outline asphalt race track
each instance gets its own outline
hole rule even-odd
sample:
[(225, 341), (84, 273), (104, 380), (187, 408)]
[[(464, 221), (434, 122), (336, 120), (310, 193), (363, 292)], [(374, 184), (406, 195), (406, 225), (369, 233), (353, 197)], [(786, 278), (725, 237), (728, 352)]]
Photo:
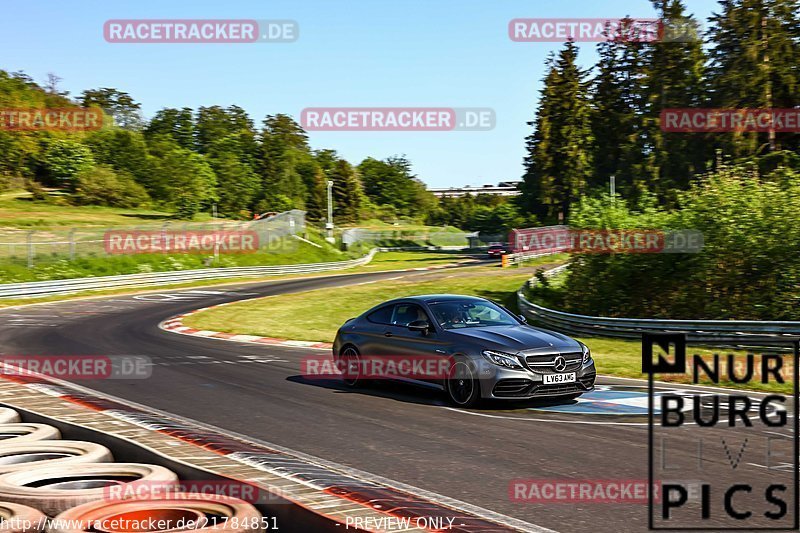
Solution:
[[(163, 319), (199, 308), (242, 299), (406, 276), (430, 276), (428, 272), (387, 272), (331, 276), (182, 290), (163, 290), (145, 294), (107, 297), (0, 310), (0, 345), (3, 355), (144, 355), (155, 363), (150, 379), (75, 381), (84, 386), (441, 494), (558, 531), (646, 531), (648, 506), (643, 503), (532, 503), (511, 501), (509, 489), (512, 479), (589, 480), (647, 480), (647, 402), (640, 381), (601, 379), (599, 390), (576, 404), (561, 406), (532, 402), (521, 405), (494, 404), (472, 412), (450, 409), (436, 393), (392, 383), (379, 388), (349, 391), (335, 381), (307, 381), (299, 376), (299, 358), (311, 352), (306, 348), (266, 346), (178, 335), (157, 328)], [(697, 444), (690, 426), (670, 435), (669, 450), (684, 469), (676, 470), (675, 479), (693, 479)], [(763, 446), (754, 437), (744, 453), (740, 455), (741, 440), (728, 442), (731, 452), (742, 457), (740, 468), (748, 468), (755, 487), (774, 473), (765, 467)], [(706, 462), (723, 473), (715, 479), (723, 486), (732, 468), (723, 469), (726, 458), (709, 450)], [(320, 313), (325, 313), (325, 302), (320, 302)]]

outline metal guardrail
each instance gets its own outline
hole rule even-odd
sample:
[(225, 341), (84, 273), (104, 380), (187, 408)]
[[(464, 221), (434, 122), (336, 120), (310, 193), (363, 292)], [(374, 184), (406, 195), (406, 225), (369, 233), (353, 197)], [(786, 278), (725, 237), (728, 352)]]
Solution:
[(525, 261), (538, 258), (557, 254), (562, 252), (555, 251), (557, 252), (549, 251), (544, 252), (534, 251), (527, 251), (525, 252), (520, 252), (508, 254), (509, 262), (518, 266), (522, 266)]
[[(576, 336), (598, 336), (628, 339), (641, 339), (642, 332), (661, 332), (665, 331), (687, 333), (687, 341), (701, 344), (747, 346), (749, 342), (779, 341), (788, 342), (797, 339), (800, 335), (800, 322), (793, 321), (713, 320), (688, 320), (615, 318), (591, 316), (568, 313), (547, 308), (529, 301), (526, 296), (527, 289), (535, 284), (535, 278), (526, 282), (517, 292), (518, 306), (525, 317), (549, 329)], [(545, 276), (552, 276), (563, 271), (567, 265), (563, 265), (545, 272)]]
[(94, 290), (163, 285), (195, 281), (241, 277), (264, 276), (297, 273), (307, 273), (340, 270), (368, 264), (380, 249), (375, 248), (363, 257), (350, 260), (320, 263), (245, 267), (214, 268), (111, 276), (93, 277), (18, 283), (0, 285), (0, 298), (27, 298), (66, 294)]

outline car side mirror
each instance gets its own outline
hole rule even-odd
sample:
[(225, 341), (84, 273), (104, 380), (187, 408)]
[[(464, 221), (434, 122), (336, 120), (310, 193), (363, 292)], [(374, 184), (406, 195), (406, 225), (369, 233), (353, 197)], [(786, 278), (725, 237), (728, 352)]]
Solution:
[(523, 323), (527, 323), (527, 319), (523, 314), (519, 314), (518, 317)]
[(407, 327), (411, 331), (426, 333), (430, 331), (431, 327), (430, 323), (426, 320), (416, 320), (409, 323)]

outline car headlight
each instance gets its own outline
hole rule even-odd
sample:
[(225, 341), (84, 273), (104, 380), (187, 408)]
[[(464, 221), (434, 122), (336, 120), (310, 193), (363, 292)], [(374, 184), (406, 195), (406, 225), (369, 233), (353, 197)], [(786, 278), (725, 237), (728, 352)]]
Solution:
[(482, 352), (483, 357), (489, 362), (499, 366), (515, 369), (521, 369), (523, 368), (516, 356), (499, 352), (488, 350)]
[(581, 348), (583, 356), (582, 364), (586, 364), (590, 362), (591, 360), (591, 353), (589, 347), (582, 343), (580, 343)]

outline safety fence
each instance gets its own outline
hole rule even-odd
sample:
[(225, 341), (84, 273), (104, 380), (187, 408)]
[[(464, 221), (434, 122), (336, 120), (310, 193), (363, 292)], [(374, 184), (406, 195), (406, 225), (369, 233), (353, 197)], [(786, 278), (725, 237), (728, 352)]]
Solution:
[(360, 243), (376, 246), (401, 246), (408, 245), (446, 247), (455, 247), (462, 248), (471, 246), (471, 238), (477, 237), (477, 232), (438, 231), (402, 229), (394, 230), (390, 229), (384, 230), (378, 230), (366, 228), (347, 228), (342, 233), (342, 244), (347, 247)]
[(61, 260), (74, 260), (79, 257), (109, 255), (108, 238), (109, 234), (123, 235), (127, 234), (132, 235), (146, 233), (169, 235), (189, 234), (193, 232), (245, 232), (256, 237), (254, 241), (258, 249), (275, 248), (275, 243), (288, 236), (300, 234), (305, 231), (305, 212), (300, 210), (290, 210), (267, 218), (250, 221), (232, 221), (214, 220), (206, 222), (185, 222), (168, 220), (158, 224), (147, 224), (128, 226), (98, 227), (76, 227), (69, 229), (33, 229), (29, 230), (7, 229), (0, 229), (0, 260), (25, 265), (30, 267), (43, 262)]

